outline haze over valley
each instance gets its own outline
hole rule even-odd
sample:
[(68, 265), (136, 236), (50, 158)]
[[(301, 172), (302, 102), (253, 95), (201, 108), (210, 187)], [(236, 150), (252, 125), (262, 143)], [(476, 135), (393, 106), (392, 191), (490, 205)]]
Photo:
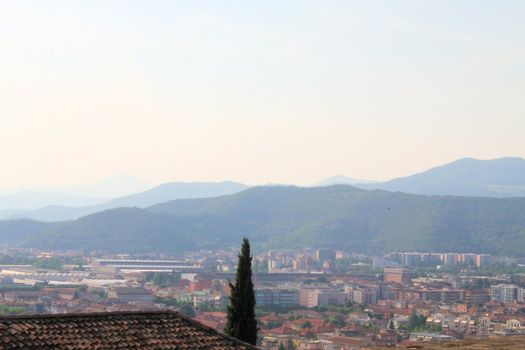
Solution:
[(525, 340), (525, 1), (433, 0), (316, 1), (300, 0), (231, 1), (99, 0), (0, 1), (0, 349), (153, 349), (267, 350), (478, 349), (522, 349)]
[[(336, 177), (336, 184), (324, 183), (312, 187), (260, 186), (251, 187), (235, 182), (207, 183), (166, 183), (145, 191), (109, 200), (93, 206), (75, 207), (51, 205), (32, 211), (8, 212), (12, 217), (3, 221), (0, 236), (1, 242), (54, 250), (106, 250), (116, 252), (138, 252), (161, 251), (170, 253), (188, 250), (231, 247), (248, 231), (258, 248), (290, 248), (298, 246), (344, 247), (361, 251), (378, 252), (399, 249), (430, 251), (437, 249), (444, 251), (458, 249), (503, 255), (521, 256), (525, 237), (525, 198), (522, 194), (525, 187), (525, 160), (520, 158), (504, 158), (492, 160), (479, 160), (464, 158), (415, 175), (383, 182), (356, 181), (353, 185), (344, 184), (346, 178)], [(14, 238), (12, 231), (20, 233)]]

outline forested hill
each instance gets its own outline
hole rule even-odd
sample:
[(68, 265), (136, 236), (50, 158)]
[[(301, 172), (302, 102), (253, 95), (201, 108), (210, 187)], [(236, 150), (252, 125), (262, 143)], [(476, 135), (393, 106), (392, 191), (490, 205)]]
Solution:
[(396, 250), (449, 251), (484, 252), (501, 255), (525, 256), (525, 198), (488, 198), (414, 195), (374, 190), (369, 191), (342, 185), (314, 188), (284, 187), (257, 187), (232, 195), (213, 198), (172, 201), (143, 209), (117, 209), (94, 214), (48, 229), (24, 241), (24, 245), (49, 248), (83, 248), (120, 251), (174, 251), (187, 249), (231, 247), (237, 245), (242, 234), (250, 237), (257, 247), (271, 248), (324, 247), (380, 252)]
[(52, 223), (23, 219), (16, 219), (12, 220), (0, 221), (0, 244), (16, 244), (20, 242), (26, 238), (26, 237), (38, 235), (48, 229), (55, 226), (61, 225), (61, 223), (56, 222)]

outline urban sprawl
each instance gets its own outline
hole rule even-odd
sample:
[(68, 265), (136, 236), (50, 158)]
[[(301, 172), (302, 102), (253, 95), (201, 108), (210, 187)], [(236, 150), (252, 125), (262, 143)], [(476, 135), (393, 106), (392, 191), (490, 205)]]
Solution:
[[(394, 252), (381, 256), (376, 256), (325, 249), (309, 249), (298, 251), (270, 251), (257, 253), (253, 258), (252, 265), (256, 299), (256, 310), (259, 327), (259, 346), (264, 349), (306, 349), (315, 350), (354, 349), (432, 341), (442, 342), (473, 337), (506, 336), (525, 333), (525, 265), (518, 259), (471, 253), (446, 253)], [(238, 252), (234, 250), (190, 252), (176, 256), (149, 255), (144, 256), (91, 254), (87, 256), (76, 252), (47, 252), (5, 248), (0, 255), (1, 301), (0, 309), (3, 314), (100, 312), (146, 310), (176, 310), (222, 332), (226, 322), (226, 310), (229, 300), (229, 281), (234, 280)]]

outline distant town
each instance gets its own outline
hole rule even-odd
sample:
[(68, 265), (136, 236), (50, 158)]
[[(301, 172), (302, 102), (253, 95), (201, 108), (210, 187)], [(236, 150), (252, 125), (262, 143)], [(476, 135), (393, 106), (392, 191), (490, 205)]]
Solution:
[[(301, 250), (274, 250), (255, 253), (252, 263), (259, 331), (259, 346), (264, 349), (309, 349), (314, 350), (351, 349), (392, 346), (429, 341), (447, 341), (474, 337), (505, 336), (525, 333), (525, 260), (474, 253), (432, 252), (392, 252), (381, 256), (314, 248)], [(100, 312), (146, 310), (175, 310), (219, 331), (224, 330), (230, 290), (228, 282), (234, 279), (238, 252), (234, 250), (188, 252), (176, 256), (158, 255), (126, 255), (82, 254), (78, 252), (54, 252), (5, 247), (0, 254), (1, 301), (0, 310), (3, 314)]]

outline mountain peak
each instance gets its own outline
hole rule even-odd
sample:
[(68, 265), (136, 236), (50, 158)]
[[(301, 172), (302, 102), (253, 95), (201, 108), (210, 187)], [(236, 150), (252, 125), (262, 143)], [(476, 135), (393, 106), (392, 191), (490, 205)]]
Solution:
[(476, 196), (495, 197), (525, 197), (525, 159), (518, 157), (506, 157), (487, 160), (483, 160), (472, 158), (463, 158), (410, 176), (398, 178), (385, 182), (358, 186), (367, 189), (381, 189), (391, 191), (397, 191), (415, 194), (438, 195)]
[(313, 187), (318, 187), (336, 185), (349, 185), (364, 184), (372, 183), (376, 182), (372, 180), (367, 180), (350, 177), (342, 175), (336, 175), (331, 177), (330, 177), (323, 180), (313, 185)]

